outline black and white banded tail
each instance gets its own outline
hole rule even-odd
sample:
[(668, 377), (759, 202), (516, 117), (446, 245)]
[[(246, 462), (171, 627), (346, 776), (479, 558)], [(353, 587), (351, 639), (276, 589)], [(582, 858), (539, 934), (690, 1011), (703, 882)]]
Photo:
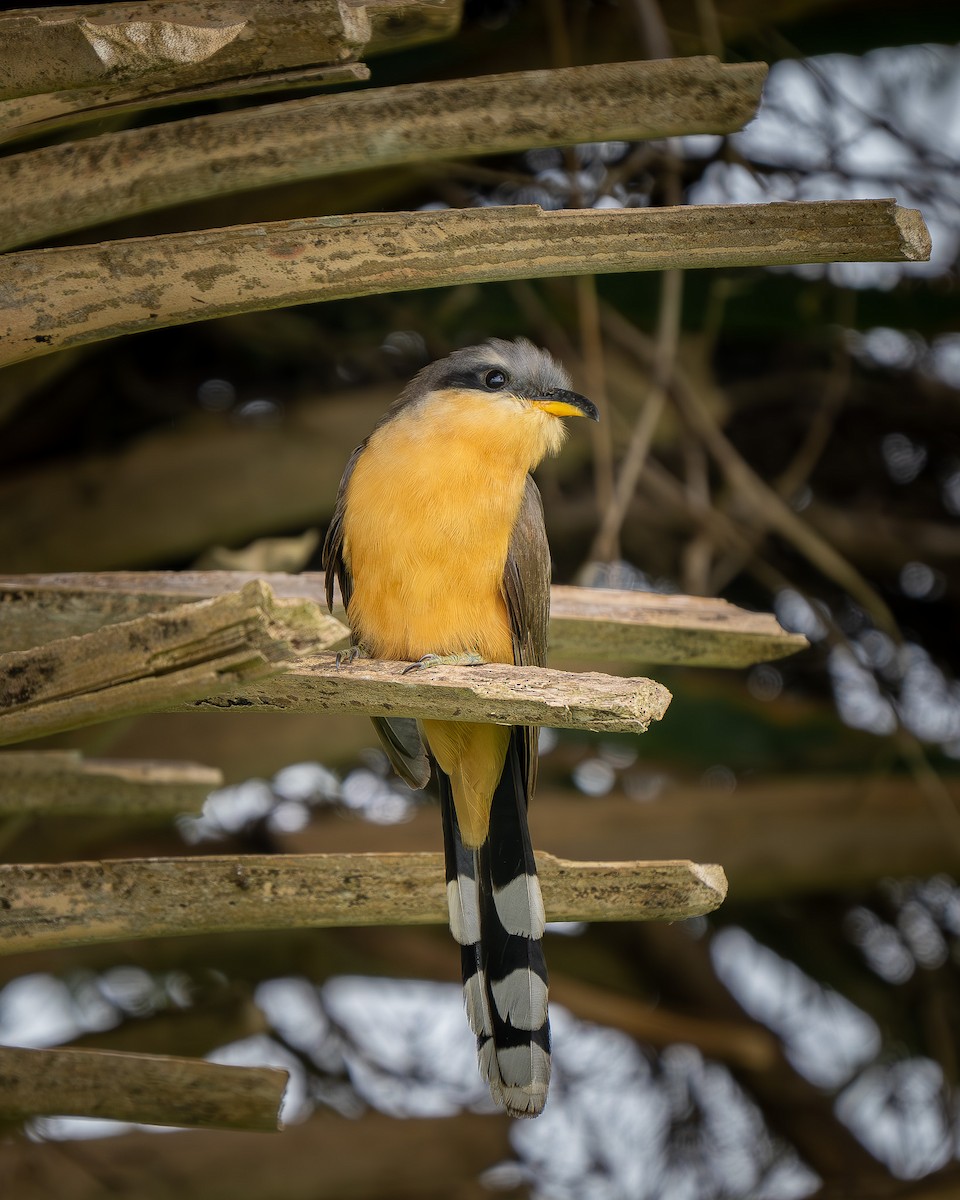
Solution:
[(443, 819), (447, 888), (451, 932), (460, 945), (465, 1005), (469, 1022), (477, 1038), (480, 1069), (495, 1101), (516, 1117), (536, 1117), (544, 1107), (551, 1071), (547, 976), (542, 944), (544, 911), (527, 822), (526, 730), (513, 728), (501, 778), (493, 797), (487, 839), (477, 850), (463, 846), (448, 777), (438, 770)]

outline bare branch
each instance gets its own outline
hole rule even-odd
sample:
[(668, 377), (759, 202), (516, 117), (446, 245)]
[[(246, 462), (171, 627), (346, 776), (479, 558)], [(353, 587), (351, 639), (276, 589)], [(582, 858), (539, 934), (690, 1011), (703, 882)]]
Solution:
[(929, 236), (920, 214), (885, 199), (647, 209), (544, 211), (532, 206), (398, 213), (363, 213), (15, 253), (0, 257), (0, 364), (139, 331), (228, 315), (311, 302), (492, 280), (662, 269), (842, 261), (911, 261), (929, 257)]
[(656, 345), (650, 385), (634, 425), (624, 458), (620, 465), (610, 502), (601, 511), (600, 526), (595, 537), (590, 557), (595, 561), (605, 562), (617, 557), (621, 530), (645, 463), (649, 449), (666, 402), (669, 381), (673, 372), (679, 339), (682, 314), (683, 272), (670, 269), (662, 275)]
[[(854, 565), (834, 548), (833, 544), (793, 510), (774, 488), (761, 479), (723, 432), (706, 400), (681, 371), (676, 370), (672, 383), (672, 392), (682, 414), (717, 463), (732, 488), (739, 494), (753, 521), (761, 528), (774, 530), (795, 546), (813, 565), (858, 600), (871, 615), (876, 624), (898, 640), (901, 636), (889, 607), (877, 591)], [(604, 313), (606, 328), (611, 336), (642, 357), (653, 357), (653, 344), (645, 335), (608, 306)], [(752, 551), (749, 539), (744, 538), (745, 549)]]

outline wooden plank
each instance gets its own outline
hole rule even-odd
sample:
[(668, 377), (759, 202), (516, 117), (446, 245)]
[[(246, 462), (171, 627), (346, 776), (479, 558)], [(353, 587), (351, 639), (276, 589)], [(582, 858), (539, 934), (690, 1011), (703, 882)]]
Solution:
[(38, 648), (0, 655), (0, 743), (14, 742), (125, 715), (134, 715), (205, 696), (279, 671), (305, 651), (333, 644), (342, 638), (343, 627), (309, 601), (275, 600), (267, 585), (255, 580), (237, 592), (106, 627), (79, 637), (61, 639)]
[(884, 199), (638, 209), (543, 210), (528, 206), (330, 216), (0, 255), (0, 365), (125, 334), (239, 313), (344, 298), (496, 280), (682, 268), (777, 265), (840, 261), (913, 261), (929, 258), (930, 238), (920, 214)]
[(288, 1078), (287, 1071), (215, 1064), (202, 1060), (83, 1049), (36, 1049), (0, 1046), (0, 1119), (16, 1120), (39, 1115), (96, 1117), (156, 1125), (267, 1131), (279, 1129), (279, 1107)]
[(488, 663), (476, 666), (433, 666), (408, 673), (409, 663), (362, 659), (338, 667), (334, 653), (299, 660), (287, 666), (281, 677), (231, 681), (230, 690), (164, 705), (166, 711), (210, 712), (238, 708), (244, 712), (353, 713), (371, 716), (409, 716), (421, 720), (452, 720), (510, 725), (525, 724), (639, 734), (664, 715), (672, 696), (664, 686), (648, 678), (612, 676), (593, 672), (564, 672), (551, 669)]
[(657, 594), (623, 590), (552, 586), (551, 595), (550, 650), (559, 655), (594, 660), (737, 668), (784, 657), (810, 645), (804, 636), (786, 632), (772, 614), (748, 612), (720, 598)]
[(161, 208), (238, 191), (356, 171), (466, 156), (518, 152), (529, 147), (736, 131), (755, 115), (767, 69), (764, 63), (726, 65), (713, 58), (684, 58), (535, 71), (406, 85), (309, 98), (105, 134), (78, 142), (45, 147), (0, 160), (0, 249), (42, 242), (59, 234)]
[[(554, 586), (551, 590), (550, 655), (592, 661), (663, 663), (718, 667), (741, 667), (782, 657), (808, 647), (804, 636), (785, 632), (771, 614), (749, 612), (720, 599), (656, 594), (632, 591)], [(110, 624), (164, 610), (190, 599), (203, 599), (239, 588), (258, 576), (246, 572), (186, 571), (182, 572), (115, 572), (44, 575), (0, 575), (0, 652), (27, 648), (68, 635), (83, 634)], [(298, 575), (266, 574), (262, 577), (279, 597), (301, 597), (325, 605), (323, 574), (307, 572)], [(342, 607), (334, 610), (343, 619)]]
[[(448, 921), (442, 855), (437, 853), (401, 854), (219, 856), (0, 866), (0, 954), (139, 938), (239, 931), (340, 926), (430, 924)], [(548, 920), (676, 920), (714, 910), (724, 899), (727, 884), (721, 867), (684, 862), (576, 862), (538, 853), (537, 859)]]
[(0, 817), (32, 815), (172, 817), (184, 812), (198, 812), (209, 793), (223, 785), (223, 773), (217, 769), (190, 763), (85, 758), (76, 750), (52, 751), (7, 751), (0, 753)]
[(460, 21), (460, 4), (452, 0), (387, 4), (385, 0), (353, 4), (338, 0), (316, 0), (306, 7), (297, 0), (235, 0), (213, 16), (191, 0), (130, 0), (122, 3), (25, 8), (0, 18), (0, 97), (6, 98), (136, 80), (142, 87), (181, 88), (222, 79), (287, 69), (340, 63), (358, 58), (363, 52), (406, 47), (454, 33)]
[(109, 120), (113, 118), (174, 105), (252, 96), (260, 92), (276, 93), (366, 82), (371, 73), (364, 64), (348, 63), (342, 65), (269, 72), (160, 91), (146, 89), (136, 82), (111, 84), (0, 100), (0, 144), (36, 136), (82, 124)]

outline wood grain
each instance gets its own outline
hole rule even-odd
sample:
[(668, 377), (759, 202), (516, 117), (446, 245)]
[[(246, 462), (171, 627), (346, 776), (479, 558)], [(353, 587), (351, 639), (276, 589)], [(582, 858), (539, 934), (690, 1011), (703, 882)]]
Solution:
[(913, 261), (929, 257), (930, 239), (920, 214), (886, 199), (644, 209), (543, 211), (533, 206), (331, 216), (0, 255), (0, 365), (139, 331), (253, 311), (335, 299), (496, 280), (686, 268), (774, 265), (840, 261)]
[(727, 65), (711, 58), (687, 58), (520, 72), (313, 97), (116, 132), (31, 151), (0, 161), (0, 249), (42, 242), (58, 234), (212, 196), (346, 172), (464, 156), (518, 152), (530, 147), (736, 131), (755, 115), (767, 69), (763, 63)]
[[(338, 926), (442, 924), (448, 920), (442, 853), (387, 854), (180, 857), (52, 864), (0, 864), (0, 955), (137, 938), (237, 931)], [(548, 920), (678, 920), (714, 910), (726, 896), (726, 881), (721, 867), (681, 861), (589, 863), (536, 855)]]

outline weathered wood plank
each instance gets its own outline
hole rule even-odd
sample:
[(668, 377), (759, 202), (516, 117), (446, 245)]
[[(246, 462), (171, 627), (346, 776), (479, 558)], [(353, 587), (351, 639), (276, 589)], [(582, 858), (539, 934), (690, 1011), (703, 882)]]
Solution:
[(37, 243), (62, 233), (216, 195), (352, 171), (471, 155), (517, 152), (526, 148), (618, 139), (635, 140), (680, 134), (733, 132), (755, 115), (767, 69), (763, 63), (726, 65), (713, 58), (684, 58), (512, 73), (314, 97), (100, 135), (78, 142), (45, 147), (0, 160), (0, 249)]
[(343, 627), (309, 601), (275, 600), (267, 585), (255, 580), (234, 593), (100, 629), (79, 637), (61, 639), (38, 648), (0, 655), (0, 744), (36, 737), (120, 716), (137, 714), (204, 696), (274, 673), (303, 653), (337, 643), (343, 636)]
[(42, 815), (73, 816), (173, 816), (186, 812), (198, 812), (209, 792), (223, 785), (223, 774), (219, 770), (193, 763), (120, 760), (85, 758), (76, 750), (40, 751), (8, 751), (0, 752), (0, 816)]
[(804, 636), (784, 631), (773, 614), (748, 612), (720, 598), (646, 593), (623, 590), (552, 586), (551, 595), (550, 647), (558, 655), (601, 661), (638, 661), (663, 664), (737, 668), (784, 657), (810, 645)]
[(679, 268), (772, 265), (840, 261), (912, 261), (929, 257), (930, 238), (919, 212), (899, 207), (890, 199), (644, 209), (543, 211), (534, 206), (332, 216), (0, 255), (0, 365), (125, 334), (240, 313), (327, 300), (496, 280)]
[(0, 1118), (16, 1120), (39, 1115), (98, 1117), (146, 1124), (208, 1128), (273, 1131), (279, 1129), (279, 1108), (288, 1077), (287, 1071), (214, 1064), (203, 1060), (83, 1049), (36, 1049), (0, 1046)]
[[(0, 955), (124, 939), (237, 931), (338, 926), (442, 924), (448, 919), (442, 854), (433, 853), (398, 854), (222, 856), (0, 866)], [(714, 910), (726, 896), (726, 881), (721, 867), (684, 861), (613, 863), (576, 862), (539, 853), (537, 857), (548, 920), (677, 920)]]
[(320, 0), (307, 6), (296, 0), (234, 0), (227, 7), (198, 4), (193, 0), (129, 0), (122, 3), (25, 8), (0, 18), (0, 97), (5, 98), (135, 81), (146, 89), (194, 86), (206, 82), (292, 68), (332, 64), (355, 60), (364, 53), (403, 47), (452, 34), (459, 24), (461, 7), (457, 0), (351, 3), (340, 0)]
[(338, 668), (335, 654), (324, 654), (291, 663), (279, 677), (248, 681), (238, 678), (229, 691), (211, 692), (201, 699), (172, 701), (165, 711), (213, 712), (239, 708), (244, 712), (353, 713), (371, 716), (409, 716), (417, 719), (540, 725), (608, 732), (642, 733), (665, 713), (672, 695), (664, 686), (651, 679), (488, 663), (477, 666), (434, 666), (407, 674), (408, 663), (361, 659)]
[(312, 89), (350, 83), (367, 82), (371, 73), (364, 64), (346, 63), (341, 65), (270, 72), (160, 91), (151, 90), (136, 82), (106, 85), (0, 100), (0, 144), (44, 134), (82, 124), (174, 105), (256, 95), (259, 91), (275, 95), (279, 92)]
[[(721, 599), (666, 595), (631, 591), (554, 586), (551, 590), (550, 654), (582, 660), (681, 664), (716, 667), (740, 667), (793, 654), (809, 645), (803, 636), (785, 632), (771, 614), (747, 612)], [(183, 572), (115, 572), (48, 575), (0, 575), (0, 652), (26, 648), (69, 635), (83, 634), (110, 624), (166, 609), (191, 599), (203, 599), (237, 589), (258, 576), (243, 572), (187, 571)], [(298, 575), (266, 574), (262, 577), (278, 596), (303, 598), (325, 605), (322, 573), (306, 572)]]

